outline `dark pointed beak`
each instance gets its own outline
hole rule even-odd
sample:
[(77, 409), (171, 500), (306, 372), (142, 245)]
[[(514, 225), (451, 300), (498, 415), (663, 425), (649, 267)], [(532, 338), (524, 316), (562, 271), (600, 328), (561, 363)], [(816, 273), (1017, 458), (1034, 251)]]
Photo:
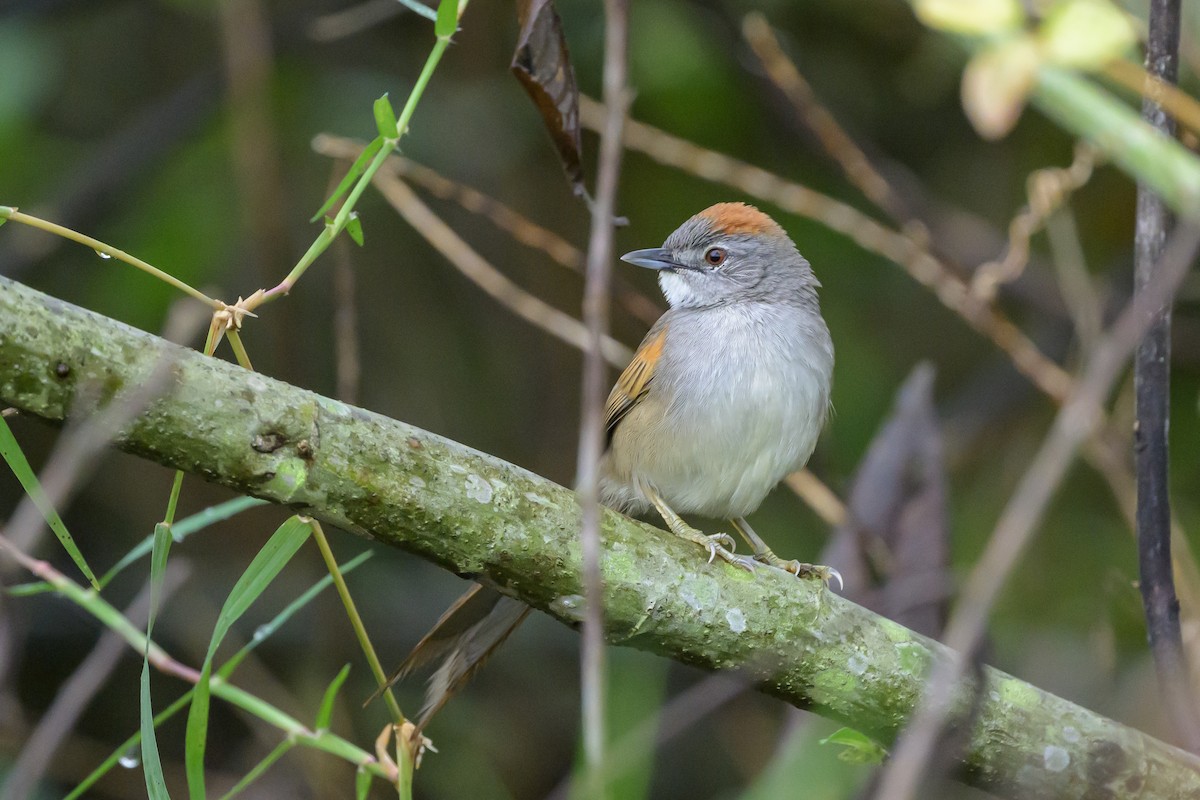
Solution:
[(644, 268), (656, 270), (670, 270), (683, 269), (684, 266), (675, 261), (667, 250), (662, 248), (649, 248), (630, 252), (621, 256), (621, 260)]

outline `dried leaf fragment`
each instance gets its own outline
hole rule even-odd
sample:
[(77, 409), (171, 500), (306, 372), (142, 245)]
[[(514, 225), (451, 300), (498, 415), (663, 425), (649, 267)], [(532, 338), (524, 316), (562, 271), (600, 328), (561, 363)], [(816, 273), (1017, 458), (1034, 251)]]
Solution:
[(557, 149), (568, 180), (577, 197), (585, 194), (581, 156), (581, 132), (579, 114), (579, 92), (560, 18), (551, 0), (517, 0), (517, 15), (521, 30), (510, 68), (534, 102)]

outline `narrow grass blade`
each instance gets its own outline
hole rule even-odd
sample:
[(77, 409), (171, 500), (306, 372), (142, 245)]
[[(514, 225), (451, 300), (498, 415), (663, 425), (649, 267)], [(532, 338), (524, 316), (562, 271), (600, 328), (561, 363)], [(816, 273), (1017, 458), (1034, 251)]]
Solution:
[(362, 152), (352, 165), (347, 173), (324, 204), (317, 211), (309, 221), (316, 222), (352, 187), (384, 145), (384, 138), (376, 137)]
[(76, 565), (95, 589), (101, 588), (96, 578), (58, 514), (43, 493), (41, 486), (8, 425), (0, 415), (0, 455), (6, 462), (27, 494), (42, 514), (46, 521)]
[(202, 800), (206, 797), (203, 767), (211, 692), (210, 685), (214, 655), (227, 632), (278, 574), (311, 534), (311, 524), (294, 515), (282, 524), (258, 553), (231, 591), (219, 615), (194, 695), (187, 723), (185, 745), (185, 765), (190, 796), (195, 800)]
[[(252, 639), (215, 673), (222, 678), (228, 678), (251, 651), (264, 641), (333, 582), (332, 575), (326, 575), (289, 604), (270, 621), (257, 629)], [(122, 756), (141, 742), (140, 730), (120, 744), (111, 755), (77, 785), (63, 800), (78, 800), (97, 782), (118, 764)], [(156, 727), (172, 717), (190, 703), (194, 690), (189, 690), (153, 718), (153, 723)], [(373, 556), (373, 551), (365, 551), (339, 567), (343, 575), (348, 574)], [(180, 526), (188, 521), (180, 521)]]
[(458, 0), (441, 0), (438, 7), (435, 24), (435, 35), (440, 39), (446, 39), (453, 35), (457, 29), (458, 13)]
[(395, 140), (399, 135), (397, 128), (398, 122), (395, 112), (389, 101), (388, 94), (385, 93), (375, 101), (373, 109), (379, 135), (385, 139), (391, 138)]
[(163, 576), (171, 543), (171, 534), (169, 525), (160, 522), (155, 528), (151, 560), (151, 601), (147, 624), (147, 651), (144, 655), (140, 684), (140, 723), (142, 746), (143, 769), (149, 800), (169, 800), (170, 796), (166, 786), (157, 745), (150, 687), (150, 666), (148, 656), (148, 648), (152, 638), (153, 626), (160, 597)]
[(346, 664), (330, 684), (325, 692), (316, 720), (315, 727), (317, 731), (329, 729), (337, 694), (347, 678), (350, 670), (350, 665)]

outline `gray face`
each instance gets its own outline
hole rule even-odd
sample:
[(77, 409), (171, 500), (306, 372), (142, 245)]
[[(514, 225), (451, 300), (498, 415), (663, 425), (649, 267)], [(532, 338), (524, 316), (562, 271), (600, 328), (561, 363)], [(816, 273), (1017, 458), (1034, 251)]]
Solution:
[(819, 284), (806, 261), (786, 236), (773, 234), (727, 234), (713, 230), (709, 220), (701, 216), (691, 218), (669, 236), (662, 247), (628, 253), (623, 259), (637, 265), (659, 270), (659, 283), (671, 307), (696, 308), (742, 301), (766, 300), (807, 305), (816, 300), (815, 289)]

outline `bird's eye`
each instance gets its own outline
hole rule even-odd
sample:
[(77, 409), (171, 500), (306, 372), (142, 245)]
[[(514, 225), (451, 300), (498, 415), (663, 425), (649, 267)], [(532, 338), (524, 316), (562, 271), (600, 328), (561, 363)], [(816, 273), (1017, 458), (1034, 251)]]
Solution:
[(706, 262), (712, 266), (719, 266), (727, 259), (727, 251), (722, 248), (711, 248), (704, 255)]

